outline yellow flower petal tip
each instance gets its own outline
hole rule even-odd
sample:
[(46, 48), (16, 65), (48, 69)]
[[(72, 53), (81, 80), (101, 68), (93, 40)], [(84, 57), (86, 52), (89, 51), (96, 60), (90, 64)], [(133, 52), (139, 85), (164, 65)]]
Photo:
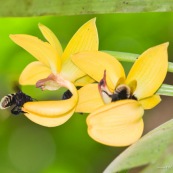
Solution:
[(92, 21), (95, 25), (96, 21), (96, 17), (91, 19), (87, 22), (91, 22), (92, 24)]
[(18, 34), (10, 34), (9, 36), (11, 40), (13, 40), (15, 43), (15, 40)]
[(160, 45), (166, 46), (165, 47), (166, 49), (169, 45), (169, 42), (166, 42)]
[(155, 107), (155, 106), (161, 102), (161, 99), (159, 95), (153, 95), (153, 96), (140, 100), (139, 101), (143, 108), (146, 109), (151, 109)]
[(137, 101), (131, 100), (123, 100), (117, 102), (106, 105), (90, 114), (87, 118), (88, 132), (89, 136), (98, 142), (99, 142), (106, 145), (113, 146), (127, 146), (132, 144), (138, 140), (141, 136), (143, 132), (144, 124), (142, 118), (144, 111), (142, 107)]
[(156, 53), (158, 51), (162, 53), (165, 53), (165, 50), (167, 53), (167, 49), (169, 45), (169, 42), (164, 42), (166, 43), (163, 43), (159, 45), (157, 45), (148, 49), (148, 50), (153, 49), (155, 49)]
[(38, 26), (39, 28), (45, 26), (41, 23), (38, 23)]

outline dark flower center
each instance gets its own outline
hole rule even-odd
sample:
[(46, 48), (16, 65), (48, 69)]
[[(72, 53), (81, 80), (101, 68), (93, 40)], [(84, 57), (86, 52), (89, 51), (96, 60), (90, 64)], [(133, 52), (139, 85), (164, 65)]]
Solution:
[(115, 90), (113, 94), (111, 95), (112, 101), (113, 102), (118, 100), (131, 99), (137, 100), (137, 98), (133, 95), (132, 94), (129, 87), (127, 85), (123, 84), (122, 84), (118, 86)]

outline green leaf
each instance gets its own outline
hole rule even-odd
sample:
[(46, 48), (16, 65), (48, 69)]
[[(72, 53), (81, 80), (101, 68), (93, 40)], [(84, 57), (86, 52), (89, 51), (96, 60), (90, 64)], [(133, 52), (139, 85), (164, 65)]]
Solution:
[(168, 0), (151, 0), (139, 0), (108, 0), (110, 1), (104, 0), (89, 0), (91, 1), (85, 0), (80, 1), (78, 0), (66, 0), (68, 1), (62, 0), (26, 0), (28, 1), (20, 0), (7, 0), (2, 3), (1, 2), (0, 12), (0, 16), (33, 16), (54, 15), (72, 15), (89, 14), (122, 13), (146, 12), (165, 12), (172, 11), (173, 9), (173, 5), (172, 1)]
[(155, 172), (160, 173), (172, 173), (173, 171), (173, 158), (172, 154), (169, 153), (173, 153), (173, 142), (171, 142), (167, 148), (161, 156), (162, 157), (159, 157), (157, 161), (155, 163), (151, 164), (145, 169), (140, 173), (151, 173)]
[[(150, 164), (150, 167), (154, 168), (156, 170), (152, 172), (159, 172), (159, 168), (158, 170), (151, 165), (155, 164), (159, 167), (163, 166), (167, 166), (168, 162), (164, 159), (168, 156), (166, 155), (170, 155), (167, 159), (168, 161), (173, 160), (173, 155), (171, 154), (173, 149), (172, 141), (173, 137), (173, 120), (171, 120), (153, 130), (144, 136), (137, 142), (129, 147), (122, 153), (108, 166), (104, 172), (105, 173), (114, 173), (122, 170), (126, 170), (132, 168), (144, 165)], [(169, 162), (169, 166), (173, 162)]]

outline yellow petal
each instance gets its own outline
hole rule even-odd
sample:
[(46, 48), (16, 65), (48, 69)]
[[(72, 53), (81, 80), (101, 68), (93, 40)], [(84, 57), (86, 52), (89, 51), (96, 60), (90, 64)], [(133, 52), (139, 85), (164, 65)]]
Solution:
[[(64, 86), (68, 88), (71, 92), (73, 94), (71, 98), (66, 100), (50, 101), (42, 101), (32, 102), (28, 102), (23, 105), (23, 111), (26, 112), (26, 116), (30, 119), (38, 124), (46, 126), (57, 126), (63, 123), (69, 119), (72, 115), (74, 112), (78, 99), (78, 94), (76, 89), (74, 85), (68, 81), (66, 81), (62, 79), (58, 79), (56, 80), (60, 80)], [(48, 120), (50, 121), (46, 122), (44, 122)]]
[(151, 109), (161, 102), (161, 99), (159, 95), (154, 95), (145, 99), (139, 100), (140, 103), (144, 109)]
[(18, 34), (14, 35), (10, 35), (10, 38), (17, 44), (27, 51), (37, 59), (45, 65), (51, 68), (52, 72), (55, 73), (60, 71), (61, 66), (61, 62), (56, 51), (49, 43), (41, 41), (41, 40), (36, 37), (28, 35), (21, 34)]
[(168, 62), (168, 58), (167, 51), (168, 43), (164, 43), (164, 44), (159, 45), (151, 48), (147, 50), (137, 59), (129, 73), (128, 77), (126, 82), (129, 83), (134, 80), (138, 81), (137, 82), (137, 86), (135, 91), (134, 94), (138, 99), (140, 99), (152, 96), (158, 89), (162, 83), (165, 78), (167, 72)]
[(86, 85), (94, 82), (94, 79), (93, 79), (87, 75), (83, 76), (85, 77), (80, 78), (74, 82), (75, 86), (85, 86)]
[(39, 24), (39, 28), (41, 31), (46, 40), (50, 43), (52, 47), (56, 50), (59, 57), (60, 58), (63, 52), (62, 47), (58, 39), (52, 31), (47, 27), (45, 25)]
[(86, 75), (86, 74), (77, 67), (70, 61), (66, 62), (65, 64), (63, 64), (61, 72), (61, 75), (66, 79), (72, 82), (75, 82), (73, 81), (77, 80), (82, 77)]
[(19, 83), (22, 85), (35, 85), (37, 81), (48, 76), (51, 72), (50, 68), (49, 68), (38, 61), (34, 61), (36, 62), (33, 62), (27, 65), (25, 68), (22, 72), (19, 79)]
[(105, 69), (106, 71), (106, 79), (108, 86), (111, 90), (114, 90), (116, 85), (120, 78), (125, 78), (125, 73), (123, 68), (119, 61), (117, 60), (112, 56), (103, 52), (95, 51), (90, 51), (86, 52), (83, 52), (76, 54), (75, 53), (72, 57), (72, 61), (82, 70), (94, 79), (99, 82), (103, 77)]
[(85, 86), (78, 90), (79, 98), (79, 100), (75, 111), (78, 112), (90, 113), (91, 112), (104, 105), (104, 104), (101, 97), (99, 92), (98, 89), (98, 84), (89, 84)]
[(96, 18), (92, 19), (87, 22), (81, 27), (79, 29), (74, 35), (69, 42), (67, 46), (64, 51), (62, 58), (63, 58), (63, 62), (67, 61), (70, 57), (70, 55), (81, 51), (92, 50), (98, 50), (98, 36), (97, 29), (95, 23), (95, 19)]
[(56, 117), (47, 117), (39, 116), (36, 114), (29, 113), (25, 113), (25, 116), (29, 119), (37, 124), (48, 127), (53, 127), (58, 126), (66, 122), (73, 114), (75, 109), (72, 109), (72, 110), (64, 115), (54, 118)]
[(86, 74), (82, 72), (82, 71), (71, 62), (71, 60), (70, 56), (75, 53), (82, 51), (91, 50), (98, 50), (98, 36), (97, 29), (95, 23), (95, 19), (96, 18), (92, 19), (83, 25), (74, 35), (66, 47), (62, 56), (63, 63), (62, 70), (62, 75), (64, 76), (71, 81), (77, 80)]
[(89, 115), (87, 118), (88, 132), (91, 137), (95, 140), (103, 144), (113, 146), (127, 146), (135, 142), (141, 137), (143, 130), (143, 126), (144, 126), (142, 118), (143, 113), (143, 109), (140, 104), (136, 101), (132, 100), (123, 100), (115, 102), (103, 106)]
[(73, 97), (67, 100), (50, 101), (42, 101), (32, 102), (28, 102), (24, 104), (24, 108), (25, 112), (36, 114), (39, 116), (48, 117), (58, 117), (68, 112), (73, 109), (76, 104), (74, 101)]

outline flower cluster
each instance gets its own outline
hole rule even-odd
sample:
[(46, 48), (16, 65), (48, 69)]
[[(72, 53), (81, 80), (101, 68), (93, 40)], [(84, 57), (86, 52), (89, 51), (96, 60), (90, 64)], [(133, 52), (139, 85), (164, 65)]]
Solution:
[[(81, 112), (90, 113), (87, 117), (88, 133), (93, 139), (103, 144), (113, 146), (127, 146), (137, 141), (142, 136), (144, 125), (142, 117), (145, 109), (150, 109), (156, 106), (161, 100), (160, 96), (156, 94), (164, 80), (167, 73), (168, 63), (168, 58), (167, 51), (168, 43), (164, 43), (150, 48), (141, 54), (136, 60), (127, 76), (121, 63), (114, 57), (107, 53), (102, 52), (98, 50), (98, 35), (95, 23), (95, 19), (91, 19), (80, 28), (74, 35), (63, 52), (60, 42), (50, 29), (43, 25), (39, 24), (40, 30), (47, 41), (45, 42), (33, 36), (20, 34), (9, 36), (13, 41), (34, 56), (37, 60), (27, 65), (21, 74), (19, 80), (20, 85), (35, 85), (43, 90), (55, 90), (56, 93), (60, 87), (65, 87), (72, 94), (69, 98), (64, 100), (46, 101), (40, 101), (28, 102), (24, 104), (22, 109), (27, 117), (34, 122), (41, 125), (49, 127), (57, 126), (64, 123), (76, 112)], [(76, 89), (77, 86), (81, 86), (79, 90)]]

